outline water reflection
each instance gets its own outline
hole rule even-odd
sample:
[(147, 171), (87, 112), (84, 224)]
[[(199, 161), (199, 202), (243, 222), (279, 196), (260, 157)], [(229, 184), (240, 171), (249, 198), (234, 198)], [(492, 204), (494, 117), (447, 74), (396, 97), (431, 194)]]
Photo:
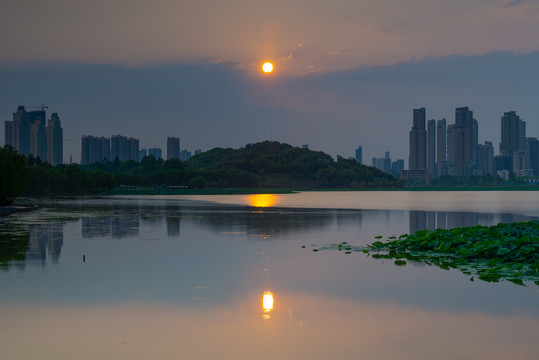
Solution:
[(63, 245), (63, 223), (50, 223), (52, 224), (32, 225), (30, 231), (30, 235), (28, 248), (26, 252), (26, 260), (39, 263), (44, 267), (48, 258), (54, 264), (58, 263)]
[(25, 263), (33, 263), (38, 264), (44, 267), (49, 260), (53, 264), (58, 264), (64, 240), (63, 223), (35, 224), (24, 226), (20, 224), (12, 224), (8, 223), (3, 225), (0, 234), (0, 266), (7, 270), (12, 262), (20, 269), (24, 269)]
[[(323, 231), (340, 231), (345, 228), (352, 235), (361, 234), (361, 242), (366, 243), (372, 241), (375, 235), (392, 235), (391, 231), (398, 235), (407, 231), (400, 223), (408, 221), (410, 233), (425, 229), (450, 228), (480, 225), (491, 225), (501, 222), (507, 223), (532, 220), (538, 217), (522, 215), (469, 212), (408, 211), (380, 210), (292, 209), (273, 208), (254, 211), (248, 207), (220, 205), (186, 206), (171, 203), (122, 201), (91, 202), (87, 204), (83, 202), (58, 206), (44, 215), (42, 219), (33, 224), (26, 225), (22, 221), (15, 230), (9, 221), (1, 225), (0, 253), (3, 268), (16, 259), (19, 267), (24, 267), (24, 261), (38, 263), (44, 266), (47, 260), (54, 264), (58, 263), (64, 242), (64, 223), (80, 220), (82, 239), (106, 238), (125, 239), (137, 237), (148, 239), (140, 233), (142, 227), (153, 233), (161, 229), (170, 238), (180, 238), (181, 223), (194, 223), (217, 234), (240, 235), (260, 239), (278, 238), (291, 239), (298, 237), (307, 239)], [(17, 243), (23, 243), (23, 250), (12, 250), (16, 242), (15, 234), (24, 234), (25, 239)], [(59, 217), (63, 213), (69, 213), (70, 217), (63, 222), (50, 222), (46, 218)], [(253, 196), (259, 204), (268, 204), (272, 203), (265, 194)]]
[(277, 195), (273, 194), (255, 194), (248, 196), (248, 203), (250, 206), (259, 207), (272, 207), (277, 205), (279, 198)]
[(450, 229), (458, 227), (466, 227), (480, 225), (490, 226), (500, 222), (507, 223), (528, 221), (537, 219), (538, 217), (515, 214), (498, 214), (471, 212), (446, 212), (424, 211), (416, 211), (410, 210), (409, 215), (410, 233), (426, 229), (430, 230), (441, 229)]
[[(24, 359), (41, 358), (48, 353), (59, 359), (162, 359), (175, 358), (198, 359), (397, 359), (523, 359), (537, 359), (539, 344), (536, 339), (539, 328), (537, 315), (519, 313), (501, 316), (463, 311), (453, 312), (407, 306), (394, 301), (387, 303), (359, 301), (344, 297), (298, 292), (280, 294), (281, 310), (274, 313), (271, 323), (253, 320), (245, 315), (255, 310), (254, 306), (240, 300), (226, 307), (194, 307), (185, 305), (145, 303), (80, 305), (67, 306), (55, 304), (30, 307), (15, 303), (4, 305), (3, 322), (6, 326), (0, 327), (0, 341), (3, 357), (7, 359)], [(62, 346), (58, 346), (58, 339), (62, 339)], [(253, 299), (246, 293), (249, 302)]]
[(117, 214), (113, 215), (92, 217), (82, 217), (82, 238), (106, 237), (110, 236), (110, 237), (118, 239), (139, 235), (140, 221), (140, 215), (126, 215)]
[(274, 297), (272, 292), (271, 291), (267, 291), (263, 294), (262, 298), (263, 318), (267, 320), (268, 319), (270, 319), (270, 314), (272, 311), (274, 307)]

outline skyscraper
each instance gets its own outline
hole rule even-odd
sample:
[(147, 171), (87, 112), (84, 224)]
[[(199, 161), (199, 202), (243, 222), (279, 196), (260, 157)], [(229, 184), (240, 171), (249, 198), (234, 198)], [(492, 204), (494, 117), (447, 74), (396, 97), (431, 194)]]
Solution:
[(522, 121), (515, 111), (511, 111), (509, 112), (505, 112), (501, 119), (501, 132), (500, 155), (508, 159), (509, 170), (513, 170), (513, 154), (518, 151), (525, 150), (526, 127), (526, 123)]
[(537, 138), (533, 137), (526, 137), (526, 151), (525, 149), (526, 156), (526, 168), (533, 170), (535, 176), (539, 176), (539, 143)]
[(55, 166), (63, 163), (63, 131), (59, 117), (57, 113), (52, 113), (51, 118), (47, 122), (46, 132), (47, 144), (47, 161), (51, 164)]
[(441, 176), (442, 172), (441, 170), (443, 165), (447, 160), (447, 138), (446, 119), (444, 118), (437, 121), (436, 138), (437, 136), (437, 151), (436, 153), (437, 157), (436, 176)]
[(47, 161), (47, 137), (45, 129), (46, 113), (43, 109), (42, 111), (37, 111), (27, 112), (27, 116), (30, 129), (30, 152), (35, 158), (39, 158), (43, 161)]
[(11, 146), (16, 150), (21, 153), (27, 156), (30, 152), (30, 127), (28, 119), (28, 115), (24, 106), (20, 105), (15, 113), (13, 113), (13, 121), (5, 121), (5, 144)]
[[(11, 146), (20, 153), (26, 156), (30, 154), (35, 157), (39, 157), (43, 161), (48, 161), (53, 165), (57, 165), (63, 163), (63, 133), (57, 113), (52, 114), (51, 120), (46, 121), (46, 113), (43, 109), (47, 107), (42, 106), (41, 110), (35, 111), (27, 112), (25, 106), (20, 105), (17, 110), (13, 115), (13, 121), (5, 121), (5, 144)], [(54, 130), (48, 130), (51, 125)]]
[(456, 125), (452, 124), (447, 126), (447, 161), (451, 164), (455, 165), (455, 141)]
[(179, 159), (180, 157), (180, 139), (175, 137), (168, 137), (167, 140), (167, 160), (169, 160), (173, 158), (175, 158)]
[(111, 154), (110, 139), (104, 137), (82, 136), (82, 140), (81, 145), (82, 145), (81, 154), (81, 164), (90, 164), (95, 162), (108, 161), (112, 161)]
[(126, 161), (130, 160), (139, 161), (139, 140), (134, 138), (128, 138), (124, 136), (120, 135), (111, 136), (111, 157), (114, 161), (117, 157), (119, 161)]
[(362, 164), (362, 146), (358, 146), (356, 150), (355, 151), (355, 161), (358, 163)]
[(162, 158), (162, 150), (159, 148), (148, 148), (148, 155), (152, 155), (157, 159)]
[(427, 121), (427, 167), (430, 177), (436, 176), (436, 121), (433, 119)]
[(485, 141), (485, 144), (478, 144), (478, 159), (479, 169), (482, 175), (490, 174), (494, 174), (493, 162), (494, 156), (494, 149), (491, 141)]
[(409, 169), (412, 170), (422, 170), (426, 169), (426, 137), (427, 135), (425, 126), (426, 112), (425, 107), (413, 110), (413, 125), (410, 134), (410, 146)]
[(467, 107), (463, 107), (455, 109), (455, 158), (454, 162), (456, 175), (470, 175), (470, 171), (477, 162), (478, 129), (478, 122), (473, 117), (473, 112)]

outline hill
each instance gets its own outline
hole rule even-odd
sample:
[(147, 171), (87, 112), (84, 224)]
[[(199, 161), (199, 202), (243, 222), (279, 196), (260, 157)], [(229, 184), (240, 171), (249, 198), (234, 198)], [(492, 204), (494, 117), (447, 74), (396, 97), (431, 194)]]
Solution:
[(197, 155), (188, 160), (185, 165), (187, 169), (198, 173), (208, 181), (210, 186), (219, 186), (219, 182), (215, 183), (215, 180), (232, 171), (238, 176), (240, 184), (234, 184), (238, 186), (285, 187), (337, 187), (354, 188), (377, 187), (393, 187), (400, 186), (400, 182), (390, 175), (374, 168), (359, 164), (352, 160), (347, 160), (339, 156), (336, 162), (331, 156), (323, 152), (300, 148), (277, 142), (265, 141), (259, 143), (249, 144), (239, 149), (230, 149), (216, 148)]

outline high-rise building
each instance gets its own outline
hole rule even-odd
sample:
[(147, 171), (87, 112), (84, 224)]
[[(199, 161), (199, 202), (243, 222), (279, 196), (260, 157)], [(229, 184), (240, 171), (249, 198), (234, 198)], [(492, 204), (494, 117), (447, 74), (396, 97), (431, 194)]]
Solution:
[[(51, 164), (55, 166), (63, 163), (63, 131), (59, 117), (57, 113), (52, 113), (51, 118), (47, 122), (46, 132), (47, 144), (47, 161)], [(108, 157), (110, 157), (110, 151), (109, 149), (109, 153)]]
[(478, 127), (478, 122), (473, 117), (473, 112), (467, 107), (456, 108), (455, 117), (455, 163), (454, 161), (456, 175), (471, 175), (471, 171), (477, 164)]
[(81, 152), (81, 164), (90, 164), (95, 162), (108, 161), (112, 161), (111, 154), (110, 139), (105, 137), (83, 136), (81, 143), (82, 147)]
[(139, 152), (139, 162), (141, 162), (144, 158), (145, 157), (149, 154), (147, 154), (147, 149), (141, 149)]
[(524, 150), (520, 150), (513, 153), (512, 160), (512, 167), (513, 165), (512, 172), (517, 176), (523, 176), (527, 175), (526, 170), (526, 161), (525, 152)]
[(455, 162), (455, 142), (456, 126), (457, 125), (453, 124), (447, 126), (447, 162), (452, 165), (454, 166)]
[(533, 170), (534, 176), (539, 176), (539, 146), (538, 139), (534, 137), (526, 137), (526, 148), (525, 152), (526, 160), (526, 168)]
[(505, 112), (501, 119), (501, 131), (500, 154), (508, 159), (509, 170), (513, 170), (513, 154), (518, 151), (525, 150), (526, 126), (525, 122), (521, 120), (514, 110), (509, 112)]
[(180, 160), (182, 161), (186, 161), (190, 159), (192, 155), (192, 153), (190, 151), (186, 150), (181, 150), (180, 155)]
[(426, 116), (426, 111), (424, 107), (422, 108), (413, 110), (413, 125), (410, 134), (409, 170), (422, 170), (426, 169), (426, 137), (427, 135), (425, 126)]
[(433, 119), (427, 121), (427, 168), (430, 177), (436, 176), (436, 121)]
[(495, 173), (493, 164), (494, 158), (494, 149), (491, 141), (485, 141), (485, 144), (478, 144), (478, 160), (480, 175), (493, 174)]
[(373, 157), (372, 160), (372, 167), (374, 167), (382, 171), (385, 171), (386, 158), (379, 158)]
[(385, 152), (385, 153), (383, 165), (383, 169), (382, 170), (388, 173), (392, 172), (391, 171), (391, 163), (390, 152), (389, 151)]
[(124, 136), (120, 135), (111, 136), (111, 158), (115, 160), (117, 157), (119, 161), (126, 161), (130, 160), (139, 161), (139, 140), (134, 138), (128, 138)]
[(20, 105), (15, 113), (13, 113), (13, 121), (5, 121), (5, 144), (11, 146), (20, 153), (24, 154), (27, 157), (30, 153), (30, 125), (28, 119), (28, 115), (24, 106)]
[(47, 137), (45, 129), (46, 113), (43, 109), (39, 111), (32, 111), (27, 113), (28, 121), (30, 128), (30, 152), (35, 158), (39, 158), (43, 161), (47, 161)]
[(17, 110), (13, 115), (13, 121), (5, 121), (5, 144), (11, 146), (20, 153), (26, 156), (31, 155), (36, 158), (38, 157), (43, 161), (47, 161), (54, 165), (63, 164), (63, 133), (57, 113), (53, 113), (51, 119), (54, 121), (50, 124), (56, 124), (52, 133), (56, 136), (49, 136), (49, 124), (51, 120), (46, 121), (46, 112), (42, 109), (38, 111), (27, 112), (25, 106), (20, 105)]
[(148, 148), (148, 155), (152, 155), (157, 159), (163, 158), (162, 157), (162, 150), (160, 148), (154, 147), (156, 148)]
[(443, 165), (447, 160), (447, 136), (446, 119), (444, 118), (437, 121), (436, 133), (437, 145), (436, 158), (437, 156), (436, 176), (442, 176), (441, 169)]
[(401, 173), (404, 169), (404, 161), (403, 159), (399, 159), (397, 160), (392, 162), (391, 171), (392, 175), (396, 177), (396, 178), (400, 178), (400, 175)]
[(180, 139), (175, 137), (168, 137), (167, 140), (167, 160), (169, 160), (175, 158), (179, 159), (180, 157)]
[(363, 163), (362, 158), (362, 146), (358, 146), (356, 150), (355, 151), (355, 160), (356, 162), (361, 164)]

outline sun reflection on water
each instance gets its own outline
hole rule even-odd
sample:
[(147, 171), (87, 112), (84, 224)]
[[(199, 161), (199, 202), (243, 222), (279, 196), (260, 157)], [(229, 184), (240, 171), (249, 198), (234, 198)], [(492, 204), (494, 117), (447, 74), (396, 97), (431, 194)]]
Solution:
[(264, 292), (262, 299), (263, 315), (264, 320), (265, 319), (270, 319), (270, 314), (274, 307), (274, 300), (272, 292), (268, 291)]
[(248, 202), (250, 206), (259, 207), (271, 207), (276, 205), (278, 201), (278, 196), (274, 194), (253, 194), (255, 195), (250, 195), (248, 198)]

